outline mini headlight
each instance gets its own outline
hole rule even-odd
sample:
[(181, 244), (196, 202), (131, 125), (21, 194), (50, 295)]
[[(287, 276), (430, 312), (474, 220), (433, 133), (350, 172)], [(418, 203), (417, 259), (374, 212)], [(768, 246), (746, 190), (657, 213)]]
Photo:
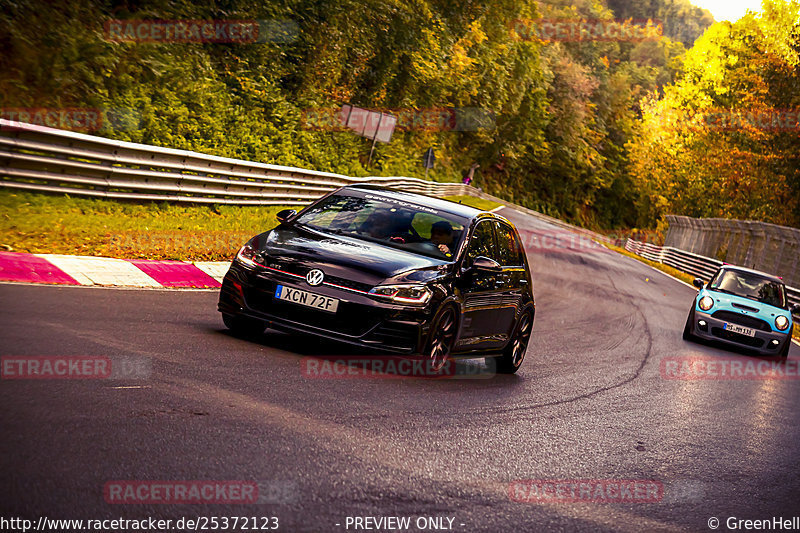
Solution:
[(258, 262), (258, 251), (254, 248), (248, 243), (243, 246), (239, 251), (236, 256), (236, 260), (245, 265), (252, 268), (263, 266)]
[(384, 299), (390, 300), (398, 303), (414, 305), (422, 305), (426, 304), (432, 295), (431, 289), (424, 285), (387, 285), (375, 287), (369, 291), (369, 294)]
[(788, 318), (782, 315), (778, 315), (780, 316), (777, 316), (774, 323), (775, 323), (776, 328), (782, 331), (787, 329), (789, 326), (790, 322)]
[(704, 296), (699, 300), (698, 304), (699, 308), (705, 311), (709, 310), (712, 306), (713, 308), (714, 303), (713, 299), (709, 296)]

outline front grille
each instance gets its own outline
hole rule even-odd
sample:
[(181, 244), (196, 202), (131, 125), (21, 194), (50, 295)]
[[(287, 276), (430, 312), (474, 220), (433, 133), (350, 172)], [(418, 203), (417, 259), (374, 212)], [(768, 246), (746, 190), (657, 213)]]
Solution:
[[(325, 274), (324, 281), (325, 282), (362, 292), (369, 292), (373, 285), (358, 282), (345, 278)], [(299, 276), (305, 277), (312, 267), (305, 266), (287, 262), (270, 261), (268, 264), (271, 268), (277, 269), (281, 271)]]
[(361, 336), (375, 326), (377, 321), (361, 310), (361, 306), (344, 302), (340, 302), (337, 312), (334, 314), (274, 300), (272, 304), (270, 313), (287, 320), (330, 331), (352, 336)]
[(734, 312), (721, 310), (722, 311), (717, 311), (711, 315), (713, 318), (739, 325), (752, 328), (763, 331), (771, 332), (772, 330), (768, 323), (760, 319)]
[(740, 334), (714, 327), (712, 330), (712, 334), (718, 337), (752, 347), (758, 348), (763, 347), (765, 340)]
[(270, 260), (267, 264), (269, 267), (293, 274), (303, 276), (305, 276), (309, 269), (306, 268), (302, 268), (295, 263), (281, 262)]
[(372, 287), (371, 285), (353, 281), (348, 279), (334, 276), (329, 276), (325, 275), (325, 281), (336, 285), (352, 289), (364, 292), (368, 292)]

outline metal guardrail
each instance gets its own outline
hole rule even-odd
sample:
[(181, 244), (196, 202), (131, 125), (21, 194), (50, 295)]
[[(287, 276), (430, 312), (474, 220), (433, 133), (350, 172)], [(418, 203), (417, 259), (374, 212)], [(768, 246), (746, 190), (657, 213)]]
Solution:
[(336, 174), (214, 156), (193, 152), (120, 141), (63, 130), (0, 119), (0, 186), (27, 190), (119, 199), (192, 202), (247, 205), (306, 204), (341, 186), (357, 183), (370, 183), (435, 196), (476, 195), (478, 189), (459, 183), (440, 183), (409, 177), (371, 177), (357, 178)]
[[(717, 269), (725, 263), (721, 261), (668, 246), (661, 246), (628, 239), (625, 245), (626, 250), (651, 261), (665, 264), (683, 272), (706, 280), (710, 279)], [(787, 297), (792, 304), (800, 304), (800, 289), (787, 286)]]
[[(119, 199), (192, 202), (245, 205), (306, 204), (341, 186), (357, 183), (368, 183), (435, 196), (467, 195), (487, 199), (526, 213), (558, 227), (587, 236), (602, 243), (615, 244), (613, 239), (511, 203), (461, 183), (440, 183), (405, 177), (350, 177), (338, 174), (225, 158), (194, 152), (120, 141), (63, 130), (0, 119), (0, 187)], [(630, 251), (700, 277), (709, 277), (722, 262), (710, 258), (668, 247), (661, 247), (628, 239), (625, 247)], [(800, 304), (800, 290), (790, 288), (790, 298)]]
[(306, 204), (341, 186), (357, 183), (369, 183), (434, 196), (466, 195), (486, 199), (520, 211), (563, 229), (587, 236), (600, 242), (614, 244), (612, 239), (512, 203), (461, 183), (440, 183), (409, 177), (372, 177), (356, 178), (343, 175), (213, 156), (195, 152), (120, 141), (58, 129), (0, 119), (0, 187), (37, 191), (130, 200), (153, 201), (174, 201), (244, 205), (265, 205)]
[(666, 215), (666, 219), (669, 225), (664, 245), (709, 257), (714, 257), (730, 263), (744, 265), (766, 272), (782, 276), (788, 284), (800, 286), (800, 229), (757, 221), (714, 218), (694, 218), (683, 216)]

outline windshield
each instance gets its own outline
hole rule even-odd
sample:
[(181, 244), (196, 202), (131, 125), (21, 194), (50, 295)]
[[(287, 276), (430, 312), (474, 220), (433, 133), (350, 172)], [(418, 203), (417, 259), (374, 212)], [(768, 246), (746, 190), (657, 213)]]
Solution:
[(440, 212), (434, 209), (371, 194), (361, 196), (339, 194), (330, 196), (301, 214), (295, 222), (314, 229), (339, 235), (346, 235), (427, 256), (447, 260), (452, 260), (465, 232), (462, 220), (454, 215)]
[(715, 276), (710, 285), (711, 289), (732, 294), (751, 299), (770, 305), (782, 308), (786, 308), (786, 298), (783, 285), (776, 282), (751, 273), (723, 269)]

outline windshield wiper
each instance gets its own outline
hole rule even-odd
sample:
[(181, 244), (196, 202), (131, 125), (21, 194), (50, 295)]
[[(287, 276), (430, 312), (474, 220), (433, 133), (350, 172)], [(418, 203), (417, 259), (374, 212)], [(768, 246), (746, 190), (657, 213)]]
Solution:
[(334, 235), (344, 235), (349, 236), (353, 234), (341, 228), (330, 228), (322, 229), (321, 227), (320, 231), (336, 234)]

